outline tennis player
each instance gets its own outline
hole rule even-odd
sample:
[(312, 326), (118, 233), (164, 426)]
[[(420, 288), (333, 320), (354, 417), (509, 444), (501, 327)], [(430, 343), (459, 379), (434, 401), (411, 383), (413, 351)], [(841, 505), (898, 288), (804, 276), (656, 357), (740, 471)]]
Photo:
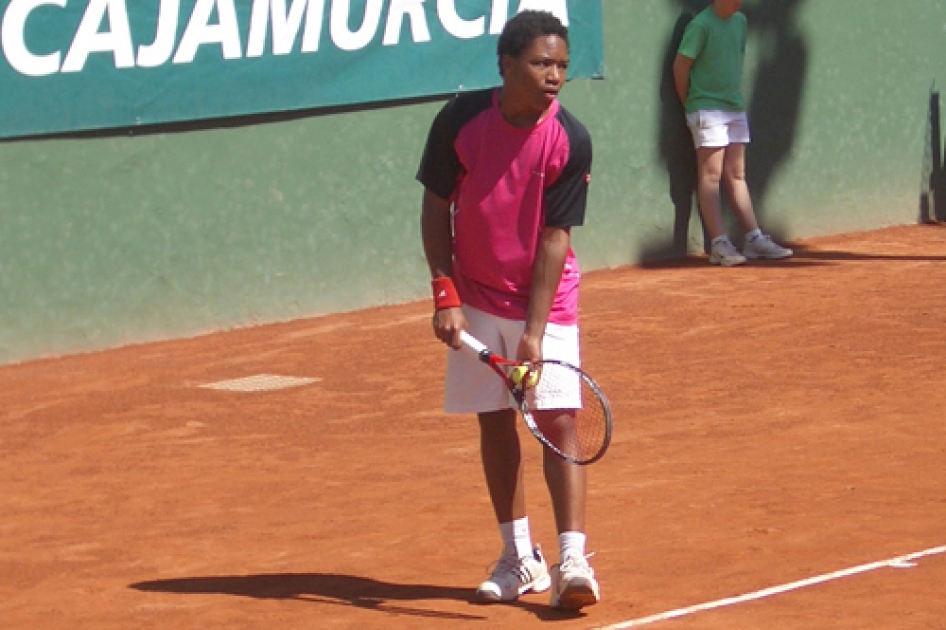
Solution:
[[(461, 348), (460, 331), (467, 330), (497, 352), (527, 362), (554, 358), (579, 364), (578, 295), (580, 271), (570, 243), (571, 228), (584, 224), (593, 148), (588, 130), (556, 99), (566, 80), (569, 61), (568, 29), (553, 15), (543, 11), (523, 11), (507, 23), (498, 41), (498, 60), (502, 84), (499, 88), (460, 94), (444, 105), (432, 124), (417, 177), (424, 187), (421, 219), (423, 246), (431, 272), (434, 301), (433, 329), (436, 337), (456, 351)], [(517, 428), (517, 412), (503, 381), (469, 352), (449, 352), (444, 396), (447, 413), (477, 413), (485, 479), (504, 547), (490, 577), (476, 589), (477, 602), (515, 601), (521, 594), (551, 589), (550, 606), (574, 610), (599, 601), (599, 587), (585, 553), (586, 468), (567, 463), (544, 448), (544, 472), (553, 505), (561, 559), (550, 571), (539, 547), (532, 544), (523, 486), (523, 465)]]

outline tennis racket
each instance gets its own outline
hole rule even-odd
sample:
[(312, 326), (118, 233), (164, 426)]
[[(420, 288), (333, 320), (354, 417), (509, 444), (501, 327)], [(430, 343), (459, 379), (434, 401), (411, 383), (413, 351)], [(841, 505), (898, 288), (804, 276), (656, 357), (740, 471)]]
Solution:
[[(515, 400), (525, 423), (533, 435), (546, 447), (565, 460), (582, 466), (598, 461), (605, 453), (610, 443), (613, 425), (611, 408), (607, 398), (592, 378), (578, 367), (563, 361), (547, 360), (531, 363), (512, 361), (495, 354), (485, 345), (466, 331), (461, 331), (461, 342), (501, 377)], [(524, 365), (529, 372), (517, 382), (513, 378), (513, 370)], [(529, 377), (535, 375), (539, 378), (533, 383)]]

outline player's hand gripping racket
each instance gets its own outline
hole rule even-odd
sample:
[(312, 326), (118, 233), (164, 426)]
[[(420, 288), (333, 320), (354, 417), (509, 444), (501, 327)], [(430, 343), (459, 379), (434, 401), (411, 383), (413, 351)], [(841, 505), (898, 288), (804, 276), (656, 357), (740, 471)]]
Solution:
[(461, 342), (501, 377), (512, 394), (528, 428), (542, 444), (567, 461), (581, 465), (592, 464), (604, 455), (610, 443), (612, 431), (612, 414), (608, 400), (593, 379), (579, 368), (563, 361), (545, 360), (534, 363), (522, 363), (509, 360), (495, 354), (481, 342), (465, 331), (461, 331)]

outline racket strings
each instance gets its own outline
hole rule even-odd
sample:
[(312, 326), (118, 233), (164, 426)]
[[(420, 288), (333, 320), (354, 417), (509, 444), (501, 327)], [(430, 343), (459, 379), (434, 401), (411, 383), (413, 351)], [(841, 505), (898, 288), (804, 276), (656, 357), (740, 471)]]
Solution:
[(610, 413), (603, 395), (585, 375), (571, 367), (555, 363), (544, 363), (541, 368), (539, 384), (527, 397), (537, 428), (552, 447), (567, 458), (580, 463), (586, 463), (596, 460), (608, 446), (611, 428)]

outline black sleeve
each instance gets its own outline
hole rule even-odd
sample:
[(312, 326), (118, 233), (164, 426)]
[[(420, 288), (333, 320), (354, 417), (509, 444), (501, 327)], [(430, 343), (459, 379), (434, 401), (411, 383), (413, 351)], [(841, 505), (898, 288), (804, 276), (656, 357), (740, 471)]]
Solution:
[(486, 90), (458, 95), (445, 104), (432, 123), (416, 178), (424, 186), (443, 199), (451, 198), (463, 169), (455, 150), (455, 142), (462, 128), (471, 120), (490, 105), (492, 101), (492, 90)]
[(560, 227), (565, 228), (583, 225), (586, 210), (588, 188), (590, 183), (592, 160), (592, 143), (590, 135), (582, 123), (562, 108), (557, 116), (567, 135), (569, 143), (569, 158), (561, 175), (546, 191), (546, 208), (545, 225), (549, 227)]

